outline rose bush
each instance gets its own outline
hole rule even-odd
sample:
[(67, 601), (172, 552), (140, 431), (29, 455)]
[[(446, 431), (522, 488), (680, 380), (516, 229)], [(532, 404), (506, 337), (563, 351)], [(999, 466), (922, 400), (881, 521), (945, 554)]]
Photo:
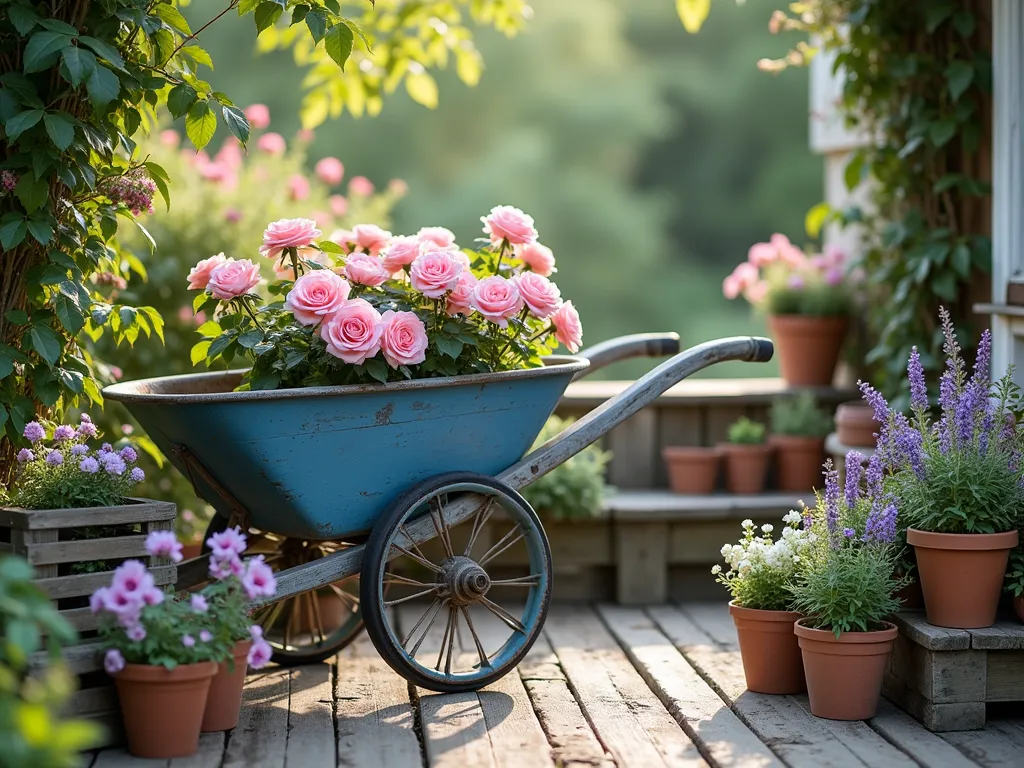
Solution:
[[(482, 219), (487, 245), (478, 251), (458, 248), (450, 230), (426, 227), (415, 236), (396, 236), (376, 225), (358, 225), (349, 230), (337, 230), (325, 239), (313, 219), (280, 220), (267, 226), (260, 255), (273, 261), (279, 279), (267, 285), (267, 301), (255, 291), (260, 265), (250, 260), (217, 256), (200, 261), (186, 277), (190, 289), (204, 291), (194, 300), (194, 312), (214, 315), (198, 329), (204, 338), (192, 350), (193, 363), (231, 362), (235, 356), (246, 355), (253, 363), (240, 388), (253, 390), (336, 384), (349, 384), (492, 372), (540, 366), (542, 357), (563, 344), (574, 353), (582, 342), (582, 324), (571, 301), (563, 301), (558, 287), (521, 255), (525, 248), (537, 247), (534, 219), (512, 206), (498, 206)], [(540, 271), (553, 272), (553, 258), (547, 250)]]

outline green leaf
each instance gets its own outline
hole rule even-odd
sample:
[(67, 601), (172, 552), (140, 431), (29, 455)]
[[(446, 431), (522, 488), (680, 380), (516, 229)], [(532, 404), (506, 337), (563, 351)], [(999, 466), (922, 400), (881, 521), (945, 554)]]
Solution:
[(156, 163), (148, 160), (144, 165), (149, 172), (152, 179), (165, 203), (166, 208), (169, 212), (170, 199), (169, 188), (169, 180), (166, 172), (161, 166)]
[(975, 71), (973, 66), (969, 62), (963, 61), (953, 61), (948, 66), (945, 71), (947, 82), (951, 97), (955, 101), (959, 100), (960, 96), (964, 93), (971, 84), (974, 78)]
[(460, 355), (464, 347), (463, 343), (457, 339), (452, 337), (439, 335), (435, 340), (436, 346), (440, 352), (454, 359)]
[(62, 347), (60, 339), (56, 332), (48, 326), (42, 325), (35, 325), (30, 328), (28, 336), (32, 347), (44, 360), (51, 364), (56, 363), (60, 356)]
[(326, 31), (327, 20), (326, 15), (323, 11), (314, 9), (307, 13), (304, 20), (315, 43), (319, 43), (324, 38)]
[(365, 361), (363, 366), (365, 371), (374, 379), (382, 383), (386, 383), (388, 378), (388, 370), (385, 362), (378, 358), (372, 358)]
[(159, 29), (151, 35), (151, 41), (155, 54), (155, 61), (158, 66), (164, 65), (173, 55), (177, 45), (177, 39), (173, 33), (167, 29)]
[(23, 56), (23, 70), (26, 74), (41, 71), (48, 68), (53, 64), (61, 50), (65, 47), (71, 45), (71, 39), (67, 34), (46, 30), (34, 32), (25, 48)]
[(262, 2), (255, 10), (254, 18), (257, 29), (257, 34), (274, 25), (282, 14), (283, 10), (281, 6), (273, 2)]
[(191, 361), (194, 366), (206, 359), (211, 343), (209, 340), (205, 340), (199, 342), (192, 347), (190, 355)]
[(971, 266), (971, 252), (969, 247), (965, 244), (961, 243), (953, 250), (951, 262), (953, 268), (962, 278), (966, 278), (970, 276)]
[(62, 57), (72, 85), (78, 87), (90, 76), (97, 66), (97, 62), (94, 54), (87, 50), (73, 46), (67, 46), (62, 51)]
[(24, 310), (16, 309), (9, 310), (4, 316), (7, 320), (13, 324), (18, 325), (27, 325), (29, 321), (29, 316)]
[[(0, 380), (4, 379), (14, 371), (14, 360), (5, 353), (3, 349), (0, 349)], [(4, 409), (2, 422), (6, 422), (7, 414), (5, 409)]]
[(969, 37), (973, 34), (976, 27), (976, 21), (973, 12), (966, 10), (959, 10), (953, 17), (953, 26), (962, 36)]
[(39, 219), (28, 219), (27, 224), (28, 230), (35, 240), (42, 245), (46, 245), (53, 238), (53, 229), (45, 220)]
[(58, 293), (55, 298), (55, 311), (59, 321), (71, 336), (75, 336), (81, 331), (85, 324), (85, 315), (77, 305), (63, 293)]
[(436, 108), (438, 101), (438, 87), (433, 77), (426, 71), (407, 75), (405, 82), (406, 89), (411, 98), (418, 103), (430, 109)]
[(216, 339), (212, 341), (209, 352), (209, 356), (213, 357), (221, 353), (231, 345), (235, 338), (235, 332), (229, 331), (223, 334)]
[(222, 328), (215, 320), (208, 320), (201, 325), (196, 331), (203, 337), (214, 338), (222, 333)]
[(331, 27), (327, 32), (325, 38), (325, 49), (328, 54), (344, 72), (344, 67), (352, 51), (354, 40), (353, 32), (347, 25), (339, 23)]
[(0, 226), (0, 245), (5, 250), (9, 250), (22, 242), (27, 234), (27, 224), (25, 220), (19, 218), (8, 221)]
[(46, 181), (33, 178), (32, 174), (25, 174), (21, 176), (15, 189), (15, 193), (27, 211), (32, 212), (42, 207), (46, 202), (48, 195), (48, 185)]
[(93, 104), (98, 107), (103, 107), (116, 98), (120, 90), (120, 83), (116, 75), (108, 69), (102, 66), (97, 66), (86, 80), (86, 87)]
[(240, 141), (243, 145), (248, 141), (250, 134), (250, 126), (242, 110), (236, 107), (226, 105), (222, 107), (222, 113), (224, 121), (232, 135)]
[(940, 148), (949, 142), (955, 134), (957, 129), (957, 122), (951, 118), (945, 118), (931, 124), (929, 131), (929, 135), (936, 148)]
[(944, 0), (933, 1), (928, 4), (925, 13), (926, 31), (931, 34), (951, 15), (953, 10), (952, 5)]
[(124, 61), (117, 49), (110, 45), (106, 42), (89, 36), (80, 36), (78, 39), (79, 43), (87, 46), (99, 57), (106, 60), (116, 69), (123, 70), (124, 66)]
[(251, 329), (239, 335), (238, 342), (242, 348), (251, 349), (264, 340), (264, 335), (262, 331), (258, 329)]
[(192, 37), (192, 32), (186, 19), (176, 7), (168, 3), (159, 3), (152, 9), (152, 13), (185, 37)]
[(812, 207), (805, 216), (805, 229), (808, 236), (812, 239), (817, 239), (825, 223), (832, 212), (831, 206), (826, 202), (822, 202)]
[(201, 149), (207, 145), (213, 137), (216, 131), (216, 115), (211, 109), (207, 101), (198, 101), (190, 109), (186, 118), (186, 134), (196, 148)]
[(948, 301), (954, 301), (957, 296), (957, 286), (955, 277), (953, 273), (949, 271), (945, 271), (932, 276), (930, 284), (933, 292), (939, 297)]
[(241, 0), (238, 7), (238, 15), (242, 16), (253, 11), (261, 4), (262, 0)]
[(198, 66), (202, 65), (207, 67), (212, 70), (214, 69), (213, 61), (208, 52), (198, 46), (190, 45), (182, 48), (181, 53), (189, 58)]
[(43, 18), (39, 20), (39, 24), (48, 30), (65, 34), (72, 37), (76, 37), (79, 31), (77, 28), (65, 22), (55, 18)]
[(62, 151), (66, 150), (74, 140), (75, 128), (75, 124), (71, 116), (64, 112), (45, 114), (43, 118), (46, 130), (50, 138), (58, 149)]
[(40, 631), (35, 622), (29, 619), (20, 619), (16, 618), (6, 622), (6, 640), (8, 652), (12, 649), (9, 647), (13, 644), (21, 658), (26, 658), (39, 649), (40, 639)]
[(145, 316), (160, 341), (164, 342), (164, 321), (158, 310), (151, 306), (136, 307), (140, 313)]
[(195, 102), (197, 98), (197, 91), (188, 84), (183, 83), (173, 87), (168, 94), (167, 99), (167, 107), (172, 116), (176, 119), (187, 113), (190, 108)]
[(315, 245), (323, 252), (342, 255), (345, 251), (338, 244), (328, 240), (324, 240)]
[(250, 389), (255, 390), (272, 390), (277, 388), (280, 384), (280, 374), (275, 372), (264, 373), (250, 381)]
[(40, 109), (34, 109), (17, 114), (13, 117), (7, 120), (5, 124), (5, 129), (7, 136), (7, 140), (12, 142), (23, 133), (36, 125), (41, 120), (45, 113)]
[(17, 31), (23, 37), (27, 35), (35, 25), (39, 18), (35, 12), (30, 8), (22, 5), (11, 5), (8, 11), (10, 20)]
[(710, 0), (676, 0), (676, 9), (686, 31), (692, 34), (699, 31), (710, 12)]

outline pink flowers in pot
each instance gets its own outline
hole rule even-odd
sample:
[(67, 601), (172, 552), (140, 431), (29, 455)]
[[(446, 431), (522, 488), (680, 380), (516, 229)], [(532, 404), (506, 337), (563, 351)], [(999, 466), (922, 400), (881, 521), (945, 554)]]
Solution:
[(193, 361), (246, 356), (253, 362), (242, 388), (258, 389), (329, 384), (350, 384), (501, 371), (537, 366), (561, 343), (574, 353), (583, 341), (579, 314), (549, 277), (554, 271), (554, 254), (538, 241), (533, 218), (512, 206), (498, 206), (481, 219), (489, 245), (475, 251), (458, 247), (454, 233), (443, 227), (423, 227), (414, 235), (396, 235), (369, 223), (334, 232), (325, 240), (312, 219), (290, 219), (272, 223), (266, 229), (260, 254), (273, 261), (278, 280), (267, 287), (267, 300), (255, 295), (249, 261), (235, 262), (221, 254), (199, 262), (188, 276), (189, 287), (207, 294), (197, 298), (193, 308), (215, 316), (199, 329), (205, 338), (193, 350)]

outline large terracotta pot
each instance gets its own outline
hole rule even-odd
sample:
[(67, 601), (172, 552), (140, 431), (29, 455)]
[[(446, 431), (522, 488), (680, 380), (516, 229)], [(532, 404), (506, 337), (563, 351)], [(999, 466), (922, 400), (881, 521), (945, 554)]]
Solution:
[(795, 623), (795, 632), (801, 649), (811, 711), (815, 716), (837, 720), (867, 720), (875, 715), (888, 659), (898, 632), (895, 625), (886, 623), (883, 630), (871, 632), (845, 632), (837, 638), (832, 631), (803, 627), (803, 619)]
[(771, 446), (764, 444), (748, 444), (726, 443), (721, 446), (725, 458), (726, 478), (726, 485), (729, 492), (735, 494), (754, 494), (762, 492), (764, 489), (772, 451)]
[(1010, 550), (1018, 544), (1017, 530), (992, 534), (954, 534), (929, 532), (908, 528), (907, 541), (914, 548), (924, 599), (927, 622), (937, 626), (968, 629), (988, 627), (994, 624)]
[(130, 752), (137, 757), (165, 759), (190, 755), (197, 751), (201, 725), (211, 681), (218, 669), (214, 662), (202, 662), (197, 664), (180, 665), (171, 670), (158, 666), (128, 664), (119, 672), (114, 675)]
[(686, 494), (709, 494), (713, 492), (717, 483), (722, 452), (719, 448), (707, 447), (666, 446), (661, 452), (667, 468), (670, 486), (674, 492)]
[(1021, 622), (1024, 622), (1024, 595), (1014, 597), (1013, 602), (1013, 606), (1015, 614)]
[(770, 315), (768, 319), (771, 333), (776, 342), (782, 376), (790, 386), (831, 386), (841, 346), (846, 334), (848, 322), (846, 316)]
[(840, 404), (837, 409), (835, 419), (838, 440), (845, 446), (852, 447), (875, 447), (877, 442), (876, 434), (880, 432), (881, 424), (875, 420), (872, 407), (861, 401)]
[(247, 668), (247, 656), (252, 644), (250, 640), (237, 642), (232, 651), (232, 662), (226, 661), (221, 663), (211, 684), (201, 727), (201, 732), (215, 732), (233, 729), (238, 724), (243, 689)]
[(796, 694), (806, 690), (801, 653), (793, 627), (802, 614), (786, 611), (760, 610), (741, 607), (733, 601), (728, 605), (736, 627), (747, 687), (750, 691), (768, 694)]
[(821, 485), (822, 477), (822, 466), (824, 462), (824, 438), (784, 435), (775, 435), (770, 439), (775, 451), (778, 488), (783, 491), (809, 492), (814, 488)]

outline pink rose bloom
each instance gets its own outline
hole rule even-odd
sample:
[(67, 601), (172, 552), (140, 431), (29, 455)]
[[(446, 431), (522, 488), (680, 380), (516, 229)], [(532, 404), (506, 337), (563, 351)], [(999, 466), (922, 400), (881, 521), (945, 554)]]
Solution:
[(425, 352), (428, 345), (428, 340), (425, 326), (415, 313), (406, 311), (397, 312), (388, 309), (382, 316), (383, 331), (381, 337), (381, 346), (385, 359), (392, 368), (397, 368), (402, 365), (413, 365), (421, 363), (425, 360)]
[(375, 187), (371, 181), (366, 176), (356, 176), (351, 179), (348, 186), (349, 193), (360, 196), (368, 197), (374, 193)]
[(332, 215), (328, 212), (320, 210), (311, 212), (310, 216), (316, 223), (318, 228), (326, 229), (332, 221)]
[(748, 286), (744, 291), (744, 296), (747, 301), (755, 305), (761, 302), (766, 296), (768, 292), (768, 285), (766, 281), (759, 280)]
[(448, 314), (453, 316), (459, 314), (467, 316), (471, 313), (472, 309), (471, 303), (474, 290), (479, 280), (468, 270), (464, 270), (459, 276), (458, 282), (449, 294), (446, 309)]
[(218, 161), (204, 163), (199, 168), (200, 176), (206, 180), (216, 183), (232, 184), (236, 180), (234, 172), (230, 167), (225, 164)]
[(546, 277), (534, 272), (525, 272), (515, 276), (512, 280), (530, 311), (535, 317), (543, 319), (549, 317), (558, 309), (562, 302), (560, 291), (557, 286)]
[(176, 148), (180, 143), (180, 136), (178, 132), (172, 129), (166, 129), (161, 131), (159, 136), (161, 144), (170, 148)]
[(273, 132), (269, 132), (259, 137), (257, 144), (257, 148), (262, 151), (272, 155), (281, 155), (286, 152), (287, 146), (285, 139), (280, 134)]
[(744, 262), (739, 264), (723, 283), (723, 293), (727, 299), (735, 299), (760, 279), (759, 269), (752, 262)]
[(341, 247), (346, 254), (351, 253), (354, 248), (355, 242), (355, 237), (352, 231), (344, 229), (337, 229), (330, 234), (328, 239)]
[(315, 138), (315, 132), (311, 129), (306, 129), (304, 128), (299, 130), (297, 134), (297, 138), (301, 141), (307, 143), (311, 143)]
[(370, 224), (361, 224), (353, 227), (352, 235), (358, 247), (370, 254), (375, 256), (379, 254), (382, 249), (387, 246), (392, 237), (391, 233), (376, 225)]
[(183, 306), (179, 308), (177, 315), (180, 322), (185, 323), (192, 323), (194, 315), (191, 306)]
[(295, 282), (284, 302), (285, 309), (291, 311), (299, 323), (308, 326), (316, 325), (339, 310), (347, 300), (350, 292), (350, 284), (330, 270), (322, 269), (308, 272), (300, 276)]
[(240, 168), (243, 162), (243, 154), (240, 146), (236, 140), (231, 139), (225, 141), (215, 157), (216, 161), (229, 168), (234, 169)]
[(747, 262), (756, 267), (761, 267), (772, 263), (777, 260), (779, 255), (777, 250), (771, 243), (756, 243), (749, 248)]
[(555, 329), (555, 337), (561, 343), (572, 353), (577, 352), (582, 342), (582, 327), (579, 315), (571, 301), (566, 301), (561, 306), (552, 316), (551, 321)]
[(390, 277), (391, 273), (379, 257), (361, 253), (352, 254), (347, 260), (345, 267), (345, 275), (354, 283), (366, 286), (379, 286)]
[(792, 243), (786, 236), (776, 232), (771, 237), (768, 243), (759, 243), (752, 246), (748, 253), (748, 262), (754, 266), (758, 267), (773, 263), (780, 260), (791, 266), (802, 266), (806, 260), (804, 253)]
[(375, 357), (381, 348), (381, 339), (383, 328), (381, 315), (370, 303), (363, 299), (353, 299), (340, 308), (330, 319), (321, 326), (320, 335), (327, 344), (328, 353), (350, 364), (361, 365), (368, 359)]
[(227, 261), (226, 257), (222, 252), (216, 255), (198, 262), (190, 271), (188, 277), (188, 290), (205, 290), (209, 282), (211, 273), (214, 269)]
[(555, 260), (551, 249), (537, 242), (521, 246), (515, 249), (516, 256), (532, 271), (543, 276), (550, 276), (554, 271)]
[(455, 236), (453, 232), (446, 228), (442, 227), (423, 227), (417, 233), (416, 237), (422, 242), (429, 242), (438, 246), (442, 249), (447, 249), (455, 244)]
[(463, 268), (456, 259), (453, 253), (449, 251), (433, 251), (422, 254), (414, 261), (410, 269), (410, 280), (413, 288), (430, 298), (437, 299), (455, 287)]
[(329, 197), (328, 201), (331, 211), (335, 216), (340, 217), (345, 216), (348, 211), (348, 201), (344, 196), (335, 194)]
[(243, 212), (236, 208), (232, 207), (226, 210), (224, 216), (225, 220), (229, 223), (237, 223), (243, 218)]
[(271, 223), (264, 232), (262, 245), (259, 250), (261, 255), (273, 259), (277, 259), (286, 248), (305, 248), (311, 246), (322, 233), (316, 226), (315, 221), (303, 217), (295, 219), (284, 219)]
[(392, 274), (413, 263), (420, 254), (421, 247), (419, 237), (401, 236), (395, 236), (382, 253), (384, 267)]
[(505, 239), (512, 245), (527, 245), (536, 241), (537, 235), (533, 218), (517, 208), (510, 206), (497, 206), (491, 209), (490, 215), (480, 218), (484, 225), (483, 230), (489, 237), (493, 245), (498, 245)]
[(260, 282), (261, 277), (259, 267), (250, 260), (245, 259), (236, 261), (230, 260), (216, 267), (211, 273), (207, 288), (208, 292), (216, 298), (222, 300), (231, 300), (245, 295)]
[(294, 201), (301, 201), (307, 199), (310, 193), (310, 184), (307, 178), (301, 174), (293, 174), (289, 179), (288, 183), (289, 189), (289, 196)]
[(344, 167), (341, 161), (334, 157), (325, 157), (316, 163), (315, 168), (316, 175), (325, 183), (331, 186), (336, 186), (340, 184), (344, 177)]
[(266, 129), (270, 123), (269, 109), (266, 105), (257, 103), (249, 106), (244, 109), (244, 114), (252, 128), (260, 130)]
[(478, 282), (474, 289), (470, 305), (489, 320), (504, 328), (508, 326), (507, 319), (519, 313), (524, 304), (523, 299), (514, 283), (500, 276), (495, 275), (484, 279)]

